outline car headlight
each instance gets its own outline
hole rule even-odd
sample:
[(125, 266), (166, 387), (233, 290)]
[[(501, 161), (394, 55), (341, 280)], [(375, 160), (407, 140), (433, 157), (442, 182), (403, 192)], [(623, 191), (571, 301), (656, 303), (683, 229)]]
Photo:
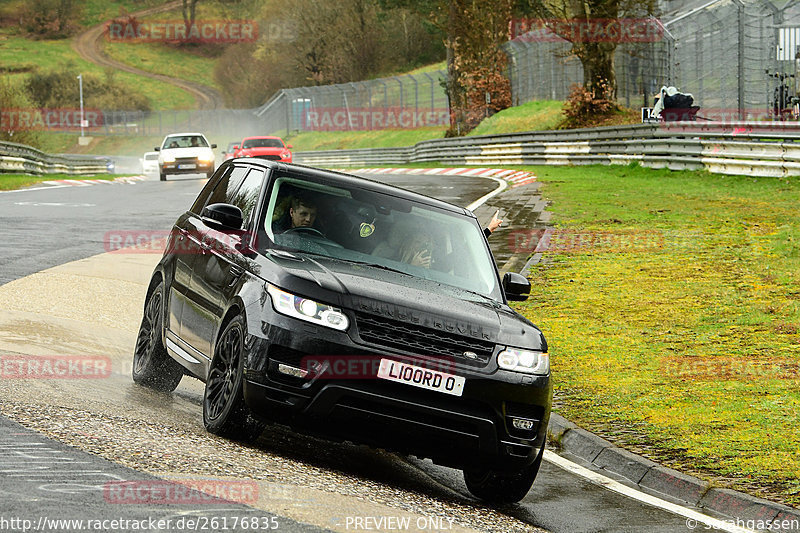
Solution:
[(204, 154), (197, 157), (200, 162), (213, 162), (214, 158), (213, 154)]
[(267, 290), (272, 300), (273, 306), (277, 312), (295, 318), (334, 329), (344, 331), (349, 327), (349, 320), (340, 310), (331, 306), (313, 301), (282, 290), (267, 283)]
[(549, 354), (545, 352), (539, 352), (526, 350), (515, 348), (507, 348), (497, 355), (498, 366), (506, 370), (539, 375), (547, 375), (549, 372)]
[(287, 150), (287, 151), (282, 152), (280, 156), (282, 159), (286, 159), (290, 157), (291, 157), (291, 152)]

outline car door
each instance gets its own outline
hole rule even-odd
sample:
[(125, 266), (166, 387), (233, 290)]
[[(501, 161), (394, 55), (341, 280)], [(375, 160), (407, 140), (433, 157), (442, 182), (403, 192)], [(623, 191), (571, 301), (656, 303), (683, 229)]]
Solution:
[[(182, 331), (183, 311), (190, 297), (189, 293), (193, 268), (195, 259), (201, 250), (195, 227), (191, 220), (199, 215), (203, 206), (207, 203), (215, 187), (216, 182), (210, 181), (204, 188), (189, 211), (179, 218), (172, 229), (167, 243), (173, 255), (172, 268), (172, 279), (169, 285), (167, 321), (166, 326), (167, 343), (177, 343), (181, 349), (186, 350), (186, 346), (182, 341)], [(198, 362), (195, 358), (190, 358), (189, 362)], [(185, 352), (176, 352), (183, 356)]]
[[(237, 282), (247, 269), (248, 261), (240, 252), (242, 244), (247, 244), (252, 226), (251, 218), (255, 209), (265, 177), (264, 169), (235, 164), (228, 180), (221, 180), (219, 187), (225, 189), (225, 197), (220, 201), (240, 207), (243, 214), (243, 227), (237, 231), (226, 230), (201, 217), (196, 217), (191, 220), (199, 242), (200, 252), (194, 260), (189, 292), (190, 297), (184, 309), (182, 336), (209, 359), (213, 356), (213, 343), (236, 287)], [(208, 204), (215, 203), (222, 196), (213, 194)]]

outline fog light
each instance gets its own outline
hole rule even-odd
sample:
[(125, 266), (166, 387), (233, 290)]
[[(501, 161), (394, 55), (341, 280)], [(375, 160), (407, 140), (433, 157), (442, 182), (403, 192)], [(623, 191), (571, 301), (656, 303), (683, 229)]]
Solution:
[(305, 378), (308, 373), (306, 370), (281, 363), (279, 363), (277, 367), (278, 371), (282, 373), (293, 377), (300, 378)]
[(524, 419), (518, 418), (512, 418), (512, 424), (515, 429), (523, 430), (528, 431), (534, 429), (535, 422), (531, 420)]

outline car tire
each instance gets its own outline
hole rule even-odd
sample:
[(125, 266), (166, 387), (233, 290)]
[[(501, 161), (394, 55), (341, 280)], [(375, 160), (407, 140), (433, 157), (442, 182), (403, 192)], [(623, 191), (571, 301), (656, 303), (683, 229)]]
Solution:
[(536, 478), (542, 461), (544, 449), (544, 444), (532, 464), (513, 474), (501, 473), (490, 470), (464, 470), (464, 480), (469, 492), (476, 497), (489, 503), (499, 505), (515, 503), (521, 501), (527, 494)]
[(145, 305), (144, 312), (134, 350), (132, 376), (135, 383), (164, 392), (172, 392), (178, 385), (184, 374), (183, 367), (169, 356), (163, 344), (164, 288), (164, 284), (161, 280), (148, 297)]
[(243, 398), (244, 367), (246, 328), (244, 317), (240, 314), (226, 324), (218, 338), (206, 383), (203, 400), (203, 419), (206, 430), (217, 435), (238, 440), (255, 440), (264, 429), (264, 424), (253, 417)]
[(167, 177), (167, 175), (163, 173), (160, 173), (160, 181), (166, 181)]

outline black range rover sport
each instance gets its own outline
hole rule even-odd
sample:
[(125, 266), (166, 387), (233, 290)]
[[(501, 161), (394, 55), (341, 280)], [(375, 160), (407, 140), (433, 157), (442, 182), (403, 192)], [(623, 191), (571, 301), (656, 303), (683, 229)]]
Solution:
[(463, 470), (467, 487), (476, 497), (495, 502), (517, 502), (528, 492), (541, 463), (553, 395), (546, 342), (540, 330), (509, 307), (508, 300), (524, 300), (531, 287), (525, 277), (508, 272), (501, 279), (480, 225), (469, 210), (415, 193), (351, 175), (262, 160), (226, 161), (208, 182), (190, 209), (177, 220), (149, 285), (133, 361), (134, 382), (170, 392), (187, 373), (204, 381), (203, 420), (209, 432), (235, 438), (257, 437), (269, 421), (290, 425), (297, 431), (338, 440), (347, 440), (410, 454)]

